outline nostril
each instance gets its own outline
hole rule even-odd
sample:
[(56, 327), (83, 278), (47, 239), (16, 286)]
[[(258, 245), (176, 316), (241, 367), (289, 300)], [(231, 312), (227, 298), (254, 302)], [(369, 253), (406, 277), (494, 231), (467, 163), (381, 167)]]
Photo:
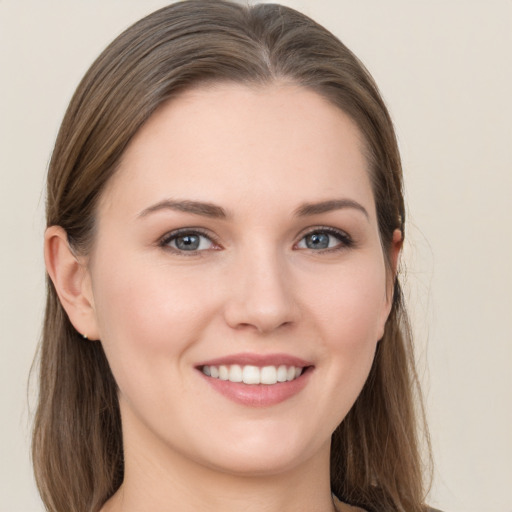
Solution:
[(234, 280), (230, 284), (227, 293), (225, 305), (225, 320), (230, 327), (239, 330), (254, 330), (260, 333), (273, 332), (277, 329), (289, 326), (296, 322), (298, 309), (293, 293), (292, 278), (276, 259), (275, 252), (262, 254), (262, 248), (258, 255), (250, 254), (243, 260)]
[(255, 319), (253, 323), (246, 322), (237, 324), (232, 326), (235, 330), (242, 331), (253, 331), (262, 334), (275, 333), (275, 331), (292, 326), (294, 322), (286, 321), (281, 323), (277, 322), (264, 322), (260, 320)]

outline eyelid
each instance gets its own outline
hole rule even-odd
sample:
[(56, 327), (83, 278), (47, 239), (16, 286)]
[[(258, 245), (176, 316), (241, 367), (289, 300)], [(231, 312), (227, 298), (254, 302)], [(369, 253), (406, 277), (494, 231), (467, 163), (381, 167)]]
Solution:
[[(158, 239), (157, 245), (161, 247), (182, 255), (195, 255), (210, 250), (217, 250), (222, 248), (217, 236), (208, 230), (197, 227), (183, 227), (168, 232)], [(294, 245), (294, 249), (307, 236), (314, 233), (326, 233), (338, 239), (340, 243), (334, 247), (330, 248), (316, 250), (316, 252), (328, 252), (353, 247), (355, 243), (352, 237), (344, 230), (330, 226), (319, 226), (309, 227), (304, 230), (297, 236), (298, 240)], [(171, 241), (180, 236), (186, 235), (198, 235), (207, 238), (215, 246), (210, 249), (183, 251), (172, 247), (168, 245)]]
[(222, 248), (217, 238), (214, 234), (203, 228), (193, 227), (187, 227), (185, 228), (179, 228), (168, 232), (158, 239), (157, 245), (161, 247), (182, 255), (196, 255), (199, 253), (206, 251), (205, 249), (201, 250), (182, 251), (178, 249), (169, 246), (168, 244), (177, 237), (187, 235), (198, 235), (206, 238), (212, 242), (215, 247), (207, 250), (217, 250)]
[(344, 230), (330, 226), (314, 226), (302, 231), (298, 236), (298, 240), (295, 245), (295, 247), (307, 236), (316, 233), (326, 233), (337, 238), (339, 240), (340, 244), (332, 248), (320, 249), (315, 252), (327, 252), (339, 250), (349, 248), (355, 246), (355, 242), (351, 236)]

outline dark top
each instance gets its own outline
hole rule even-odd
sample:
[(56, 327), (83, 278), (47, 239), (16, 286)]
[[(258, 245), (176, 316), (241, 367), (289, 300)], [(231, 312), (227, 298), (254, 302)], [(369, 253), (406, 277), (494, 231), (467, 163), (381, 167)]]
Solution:
[[(344, 504), (354, 508), (354, 512), (358, 511), (359, 512), (383, 512), (383, 511), (364, 509), (361, 507), (359, 507), (355, 504), (351, 503), (343, 502), (333, 495), (336, 507), (338, 508), (338, 505)], [(427, 512), (443, 512), (439, 510), (434, 508), (429, 507)]]

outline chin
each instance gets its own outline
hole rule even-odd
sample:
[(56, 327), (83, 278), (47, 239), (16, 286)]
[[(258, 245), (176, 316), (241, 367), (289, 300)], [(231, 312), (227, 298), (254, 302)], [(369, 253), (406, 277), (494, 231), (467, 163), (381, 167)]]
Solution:
[(272, 453), (255, 455), (247, 453), (242, 455), (235, 455), (227, 457), (224, 460), (209, 464), (209, 467), (217, 472), (245, 477), (261, 477), (274, 476), (289, 472), (298, 467), (307, 460), (306, 456), (303, 460), (295, 454), (280, 454), (277, 456)]
[(289, 433), (285, 434), (274, 431), (271, 435), (260, 433), (251, 435), (239, 436), (231, 438), (224, 443), (218, 444), (216, 449), (211, 448), (205, 452), (210, 454), (208, 465), (217, 471), (244, 476), (271, 476), (288, 472), (300, 466), (319, 454), (325, 454), (328, 461), (330, 445), (330, 436), (327, 441), (319, 439), (307, 439)]

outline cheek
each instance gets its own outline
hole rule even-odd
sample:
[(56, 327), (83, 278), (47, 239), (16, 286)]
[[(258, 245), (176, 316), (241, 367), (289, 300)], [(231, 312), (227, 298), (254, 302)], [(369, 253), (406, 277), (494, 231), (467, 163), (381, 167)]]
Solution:
[[(324, 358), (329, 369), (329, 382), (337, 397), (343, 402), (341, 409), (345, 415), (362, 388), (372, 365), (377, 344), (382, 334), (382, 326), (387, 314), (385, 269), (378, 262), (371, 265), (355, 266), (346, 272), (340, 272), (331, 280), (328, 293), (317, 294), (311, 302), (311, 307), (315, 307), (318, 333), (318, 340), (322, 345)], [(338, 392), (342, 389), (343, 393)]]
[[(324, 274), (316, 272), (316, 286), (306, 285), (306, 280), (300, 285), (309, 290), (307, 301), (303, 305), (304, 310), (310, 313), (304, 317), (308, 319), (307, 332), (313, 334), (314, 345), (318, 363), (317, 372), (320, 377), (316, 393), (312, 394), (308, 407), (313, 428), (320, 428), (327, 438), (347, 415), (360, 393), (366, 381), (372, 365), (378, 341), (382, 314), (386, 307), (385, 292), (385, 271), (378, 258), (338, 267), (335, 272), (331, 269)], [(321, 428), (315, 422), (314, 417), (322, 418)]]
[(95, 273), (97, 285), (94, 289), (95, 305), (101, 340), (115, 376), (121, 378), (121, 374), (134, 374), (136, 369), (139, 376), (154, 373), (146, 370), (171, 364), (177, 370), (182, 362), (180, 356), (198, 337), (204, 323), (210, 318), (214, 308), (211, 297), (204, 289), (204, 285), (200, 279), (188, 279), (186, 272), (172, 271), (162, 266), (145, 264), (144, 260), (125, 260), (114, 265), (108, 265), (106, 259), (101, 268), (97, 268)]
[(319, 325), (332, 348), (344, 349), (357, 351), (367, 343), (371, 345), (376, 343), (380, 337), (382, 326), (387, 314), (386, 281), (384, 264), (377, 261), (371, 264), (352, 266), (331, 275), (325, 284), (321, 293), (316, 291), (310, 302), (312, 308), (316, 311), (315, 316), (318, 320)]

